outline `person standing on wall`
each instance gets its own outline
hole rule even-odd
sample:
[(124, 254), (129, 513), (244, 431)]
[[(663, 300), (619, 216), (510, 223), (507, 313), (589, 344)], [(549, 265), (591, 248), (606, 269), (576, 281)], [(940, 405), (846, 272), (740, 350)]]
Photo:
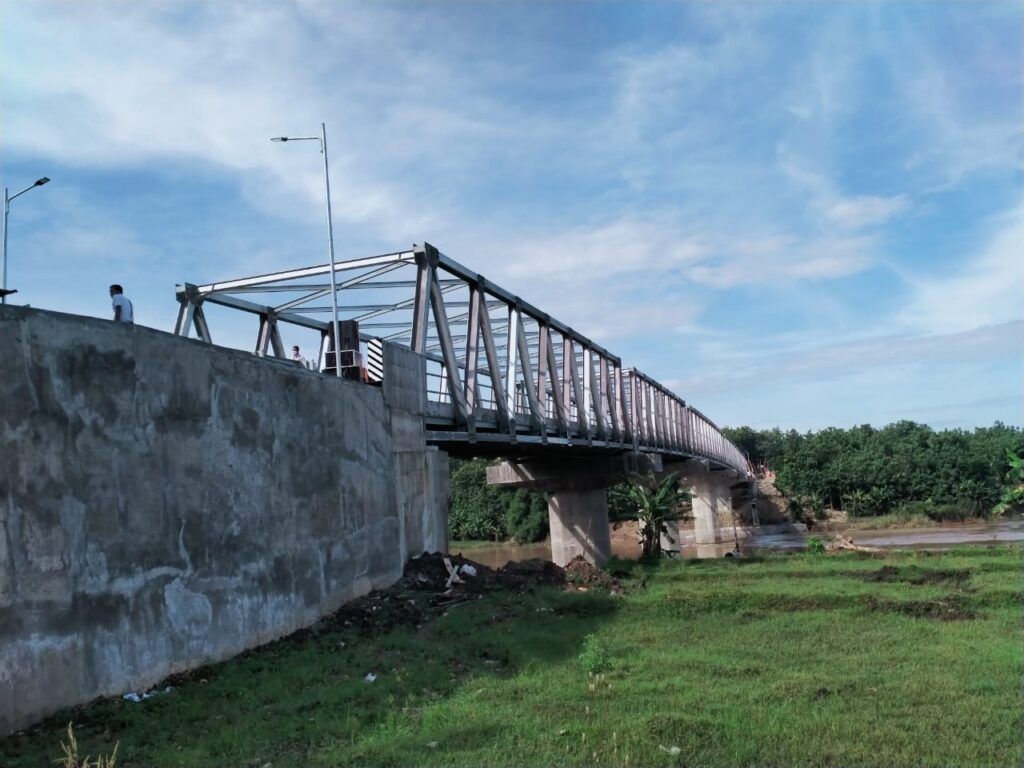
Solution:
[(125, 296), (121, 285), (113, 284), (109, 288), (114, 314), (113, 320), (116, 322), (133, 323), (134, 322), (132, 302)]

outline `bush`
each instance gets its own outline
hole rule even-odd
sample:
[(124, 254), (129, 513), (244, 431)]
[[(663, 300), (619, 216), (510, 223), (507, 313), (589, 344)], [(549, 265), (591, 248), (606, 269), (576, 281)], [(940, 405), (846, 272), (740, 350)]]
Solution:
[(826, 553), (826, 547), (824, 541), (820, 538), (815, 536), (807, 537), (806, 544), (806, 551), (811, 554), (822, 554)]
[(450, 484), (449, 528), (452, 539), (478, 539), (499, 541), (505, 538), (505, 531), (503, 522), (508, 503), (509, 491), (486, 484), (486, 463), (480, 460), (456, 462), (451, 472)]
[(608, 489), (608, 509), (610, 522), (633, 520), (637, 518), (637, 505), (630, 495), (629, 488), (629, 483), (620, 483)]
[(548, 531), (548, 512), (546, 499), (543, 494), (519, 489), (512, 495), (504, 516), (504, 527), (508, 537), (518, 543), (532, 543), (544, 539)]
[(468, 461), (453, 461), (450, 482), (449, 530), (452, 539), (472, 539), (496, 541), (514, 540), (520, 543), (528, 543), (543, 540), (548, 534), (547, 502), (543, 494), (520, 489), (516, 491), (486, 484), (486, 460), (477, 459)]
[(591, 674), (600, 674), (610, 669), (612, 665), (612, 656), (596, 635), (590, 634), (585, 637), (583, 648), (579, 660), (584, 670)]

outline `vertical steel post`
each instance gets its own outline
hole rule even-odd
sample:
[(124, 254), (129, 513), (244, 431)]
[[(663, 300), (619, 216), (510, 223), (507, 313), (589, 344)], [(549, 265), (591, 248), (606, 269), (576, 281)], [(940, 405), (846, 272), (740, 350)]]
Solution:
[[(4, 188), (4, 208), (3, 231), (3, 245), (2, 256), (3, 260), (2, 271), (2, 288), (6, 291), (7, 287), (7, 252), (9, 211), (10, 205), (9, 191), (7, 187)], [(6, 293), (0, 299), (0, 303), (6, 304)]]
[(322, 123), (322, 129), (321, 140), (324, 165), (326, 196), (326, 207), (329, 241), (329, 250), (331, 270), (330, 275), (332, 302), (335, 362), (336, 374), (338, 378), (342, 378), (342, 371), (340, 341), (340, 324), (338, 313), (335, 254), (333, 232), (332, 211), (329, 174), (328, 155), (325, 123)]

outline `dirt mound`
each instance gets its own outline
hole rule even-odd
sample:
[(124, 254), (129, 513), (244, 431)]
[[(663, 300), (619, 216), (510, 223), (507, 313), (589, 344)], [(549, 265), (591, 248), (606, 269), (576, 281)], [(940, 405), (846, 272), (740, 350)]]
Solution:
[(456, 592), (481, 592), (494, 584), (495, 573), (491, 568), (458, 555), (444, 555), (440, 553), (428, 553), (412, 559), (406, 565), (402, 577), (391, 589), (420, 590), (434, 592), (445, 592), (449, 590)]
[(561, 586), (566, 583), (566, 571), (550, 561), (536, 558), (519, 561), (513, 561), (508, 563), (499, 570), (496, 575), (498, 582), (504, 587), (516, 589), (529, 588), (538, 585)]
[(577, 556), (566, 565), (564, 570), (565, 578), (569, 586), (573, 587), (578, 591), (586, 591), (593, 588), (603, 589), (615, 594), (622, 594), (624, 590), (622, 582), (610, 573), (595, 566), (581, 556)]

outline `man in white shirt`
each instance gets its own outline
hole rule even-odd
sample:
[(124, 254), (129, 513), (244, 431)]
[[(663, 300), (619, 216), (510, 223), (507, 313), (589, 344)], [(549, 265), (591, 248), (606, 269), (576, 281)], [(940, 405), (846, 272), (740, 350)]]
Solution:
[(134, 323), (133, 310), (133, 306), (130, 300), (124, 295), (122, 285), (115, 284), (110, 286), (109, 292), (111, 297), (114, 314), (113, 318), (115, 322)]

